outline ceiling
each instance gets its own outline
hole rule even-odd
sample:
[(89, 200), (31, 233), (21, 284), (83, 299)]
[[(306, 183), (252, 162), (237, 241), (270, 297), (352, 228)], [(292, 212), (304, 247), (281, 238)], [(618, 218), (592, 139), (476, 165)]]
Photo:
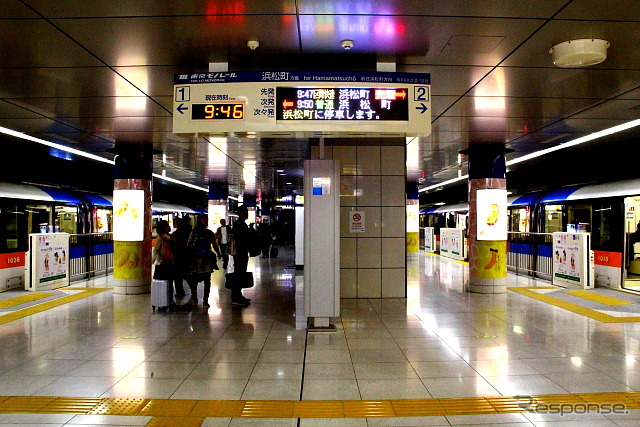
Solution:
[[(3, 0), (0, 15), (0, 126), (111, 158), (107, 151), (117, 144), (151, 145), (162, 154), (155, 156), (154, 171), (204, 188), (209, 180), (229, 181), (232, 195), (242, 191), (247, 173), (255, 175), (258, 190), (284, 192), (302, 190), (302, 161), (309, 155), (308, 139), (229, 138), (222, 153), (205, 138), (185, 138), (172, 134), (173, 73), (207, 71), (210, 62), (227, 62), (230, 70), (375, 70), (377, 62), (395, 62), (397, 71), (432, 74), (432, 135), (419, 139), (418, 161), (411, 173), (423, 188), (466, 174), (466, 159), (458, 152), (475, 144), (501, 144), (515, 150), (508, 159), (563, 143), (586, 134), (640, 118), (640, 7), (627, 0), (547, 0), (539, 3), (508, 0), (409, 1), (405, 0), (194, 0), (168, 1)], [(557, 43), (578, 38), (602, 38), (611, 42), (606, 62), (587, 68), (563, 69), (553, 66), (549, 49)], [(512, 166), (511, 172), (525, 187), (530, 173), (544, 165), (538, 160)], [(594, 161), (599, 155), (573, 149), (575, 158)], [(3, 138), (9, 153), (18, 151), (19, 139)], [(615, 140), (632, 141), (639, 135), (633, 129)], [(355, 47), (347, 52), (340, 47), (342, 39), (352, 39)], [(256, 172), (242, 170), (247, 161), (256, 161)], [(255, 52), (246, 45), (250, 38), (261, 41)], [(112, 181), (108, 173), (91, 178)], [(434, 201), (441, 196), (429, 191)]]

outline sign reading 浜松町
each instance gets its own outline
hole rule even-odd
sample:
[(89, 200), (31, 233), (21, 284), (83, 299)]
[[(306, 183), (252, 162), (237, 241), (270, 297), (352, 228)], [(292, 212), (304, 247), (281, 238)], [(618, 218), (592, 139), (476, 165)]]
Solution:
[(304, 72), (280, 71), (276, 72), (217, 72), (176, 74), (174, 80), (173, 132), (177, 134), (202, 134), (217, 135), (236, 134), (246, 132), (250, 135), (301, 136), (347, 136), (352, 137), (378, 135), (383, 136), (428, 136), (431, 131), (431, 83), (429, 74), (420, 73), (368, 72)]

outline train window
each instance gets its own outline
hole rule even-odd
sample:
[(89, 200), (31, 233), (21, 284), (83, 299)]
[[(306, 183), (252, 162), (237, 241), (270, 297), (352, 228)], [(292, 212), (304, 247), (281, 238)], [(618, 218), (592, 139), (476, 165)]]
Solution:
[(624, 223), (619, 219), (624, 217), (624, 210), (622, 204), (618, 203), (603, 203), (601, 204), (594, 204), (593, 209), (592, 249), (597, 250), (622, 252), (623, 247)]
[(12, 252), (26, 249), (26, 243), (27, 239), (26, 235), (21, 236), (20, 230), (23, 228), (19, 225), (24, 218), (24, 211), (20, 206), (12, 204), (8, 204), (0, 207), (0, 215), (2, 227), (0, 230), (0, 251), (5, 252)]
[(51, 206), (41, 205), (27, 205), (25, 210), (27, 217), (28, 233), (37, 233), (46, 232), (50, 230), (53, 231), (53, 218)]
[(516, 232), (529, 232), (529, 208), (527, 207), (525, 208), (513, 208), (509, 209), (509, 231)]
[(562, 205), (545, 205), (545, 209), (544, 232), (547, 233), (559, 232), (563, 231), (562, 212)]
[(93, 232), (101, 233), (108, 232), (112, 231), (112, 211), (107, 209), (96, 209), (96, 217), (95, 224)]
[(57, 231), (72, 234), (78, 234), (78, 211), (77, 207), (63, 206), (56, 206), (55, 209), (54, 230)]
[(590, 232), (591, 230), (592, 219), (591, 217), (592, 205), (569, 205), (567, 215), (567, 232)]

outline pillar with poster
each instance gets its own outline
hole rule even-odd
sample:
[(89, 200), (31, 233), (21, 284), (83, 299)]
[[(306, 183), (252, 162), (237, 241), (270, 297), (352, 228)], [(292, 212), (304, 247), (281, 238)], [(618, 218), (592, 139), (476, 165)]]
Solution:
[(141, 294), (150, 292), (151, 278), (151, 251), (152, 245), (151, 220), (152, 214), (151, 205), (152, 183), (152, 153), (142, 150), (127, 149), (119, 151), (115, 159), (115, 173), (113, 199), (114, 264), (114, 294)]
[(469, 291), (479, 293), (506, 293), (506, 284), (507, 270), (506, 266), (507, 248), (506, 240), (508, 227), (506, 177), (505, 147), (499, 145), (494, 146), (479, 146), (461, 152), (468, 155), (469, 175), (469, 259), (470, 284)]

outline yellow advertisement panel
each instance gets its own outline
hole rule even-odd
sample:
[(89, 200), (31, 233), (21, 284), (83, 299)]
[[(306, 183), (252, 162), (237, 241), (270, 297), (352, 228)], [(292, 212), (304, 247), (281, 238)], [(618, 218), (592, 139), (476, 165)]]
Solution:
[(407, 232), (406, 235), (406, 249), (407, 253), (415, 253), (419, 252), (419, 232)]
[(506, 278), (507, 270), (506, 265), (507, 255), (506, 250), (507, 246), (506, 241), (476, 241), (475, 246), (477, 257), (475, 264), (477, 268), (475, 277), (493, 279)]
[(119, 279), (143, 279), (143, 241), (114, 241), (114, 278)]

